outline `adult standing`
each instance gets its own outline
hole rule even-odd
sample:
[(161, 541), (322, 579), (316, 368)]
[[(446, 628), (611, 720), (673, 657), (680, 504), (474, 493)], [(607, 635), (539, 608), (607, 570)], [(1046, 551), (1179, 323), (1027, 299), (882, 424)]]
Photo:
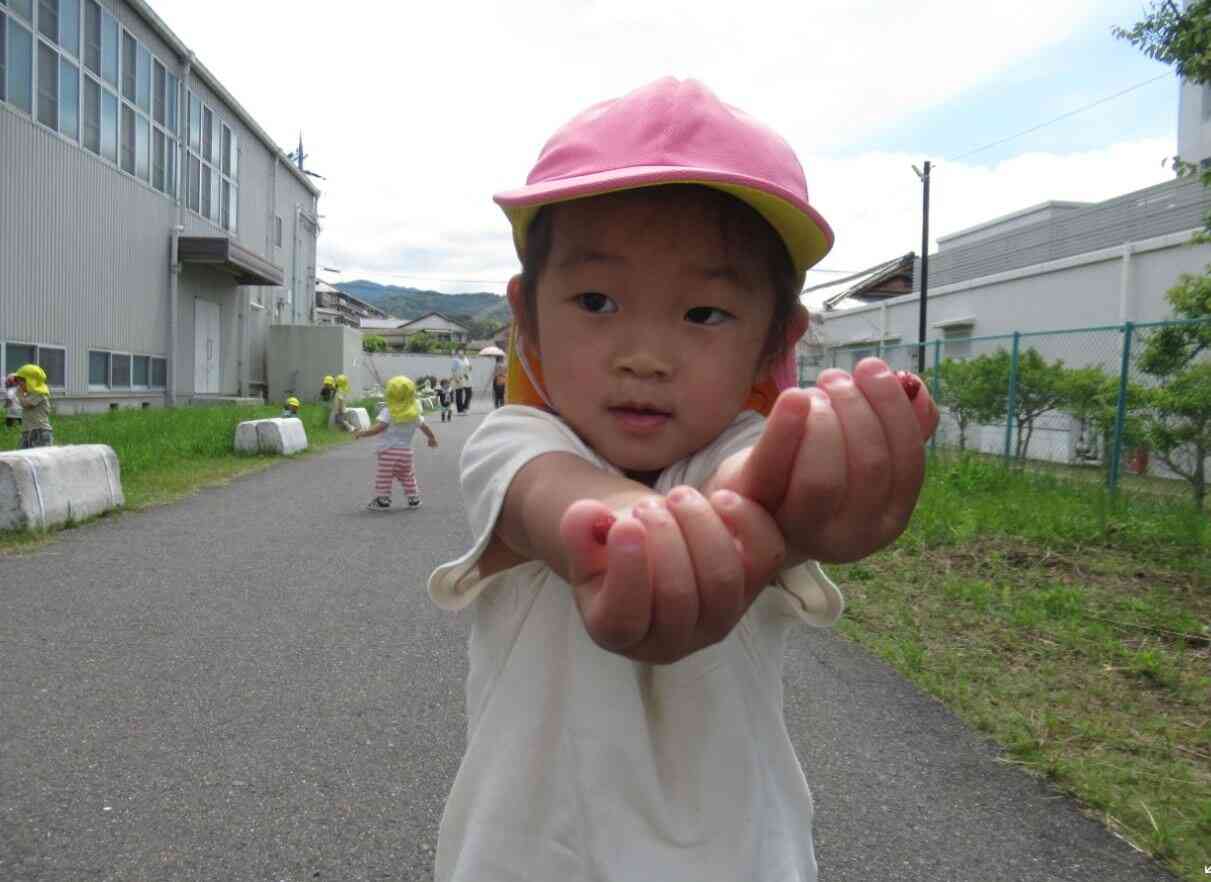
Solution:
[(472, 395), (472, 371), (471, 364), (466, 354), (465, 346), (460, 344), (456, 348), (451, 365), (451, 384), (455, 391), (455, 404), (460, 415), (467, 415)]
[(494, 406), (498, 408), (504, 405), (507, 379), (506, 369), (503, 357), (497, 356), (494, 359), (495, 362), (493, 376)]

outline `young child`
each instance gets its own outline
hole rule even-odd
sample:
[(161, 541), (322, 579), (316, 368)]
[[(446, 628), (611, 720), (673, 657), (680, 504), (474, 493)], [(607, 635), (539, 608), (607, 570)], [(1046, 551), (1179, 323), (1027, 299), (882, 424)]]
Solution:
[(440, 420), (444, 422), (452, 420), (453, 410), (454, 394), (450, 388), (450, 380), (447, 378), (442, 378), (437, 393), (441, 410)]
[(938, 417), (926, 392), (911, 402), (885, 364), (870, 358), (850, 374), (826, 370), (819, 389), (794, 389), (791, 354), (808, 321), (799, 299), (806, 270), (830, 250), (833, 233), (809, 203), (802, 168), (784, 140), (696, 83), (668, 78), (587, 110), (549, 139), (524, 188), (496, 196), (511, 223), (523, 271), (507, 285), (514, 318), (506, 406), (491, 413), (466, 442), (460, 479), (475, 542), (467, 554), (434, 570), (428, 588), (438, 606), (471, 609), (467, 747), (439, 828), (436, 880), (815, 880), (811, 797), (782, 716), (782, 647), (792, 624), (830, 625), (842, 613), (842, 596), (813, 561), (854, 561), (891, 542), (907, 524), (924, 476), (924, 444)]
[(17, 390), (17, 379), (15, 374), (9, 374), (5, 379), (5, 428), (19, 428), (22, 424), (22, 412)]
[(285, 409), (280, 416), (282, 418), (296, 418), (299, 416), (300, 402), (298, 398), (292, 396), (287, 399)]
[(16, 372), (17, 392), (22, 411), (23, 423), (19, 449), (28, 449), (53, 445), (53, 434), (50, 419), (50, 391), (47, 385), (45, 372), (40, 366), (33, 364), (26, 364)]
[(355, 438), (383, 435), (378, 446), (378, 461), (374, 491), (375, 495), (367, 507), (374, 512), (390, 510), (393, 481), (398, 479), (404, 488), (409, 508), (420, 508), (421, 499), (414, 468), (412, 442), (413, 436), (418, 428), (426, 437), (430, 448), (438, 447), (438, 440), (430, 428), (426, 425), (415, 396), (415, 383), (407, 376), (395, 376), (388, 380), (384, 391), (386, 403), (379, 413), (375, 425), (368, 429), (354, 431)]
[(347, 375), (341, 374), (335, 378), (333, 386), (332, 401), (329, 413), (328, 428), (337, 428), (343, 430), (353, 431), (352, 427), (346, 423), (346, 400), (350, 390)]
[(331, 375), (326, 375), (323, 377), (320, 397), (322, 401), (327, 402), (333, 398), (335, 390), (335, 378)]

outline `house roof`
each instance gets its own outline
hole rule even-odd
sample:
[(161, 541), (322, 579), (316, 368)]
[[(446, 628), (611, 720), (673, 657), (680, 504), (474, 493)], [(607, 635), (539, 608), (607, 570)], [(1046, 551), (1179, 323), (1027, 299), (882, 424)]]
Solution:
[(421, 321), (432, 316), (436, 316), (465, 330), (470, 331), (467, 325), (440, 312), (433, 311), (425, 314), (411, 321), (403, 323), (400, 327), (403, 328)]
[(363, 330), (396, 330), (409, 323), (406, 320), (398, 318), (379, 319), (361, 318), (359, 322), (359, 327)]
[(808, 289), (808, 292), (836, 286), (849, 282), (855, 283), (825, 300), (822, 307), (826, 310), (832, 310), (842, 301), (850, 298), (866, 301), (880, 300), (903, 295), (908, 292), (901, 290), (884, 290), (893, 280), (906, 278), (910, 289), (913, 278), (915, 262), (917, 258), (913, 251), (906, 254), (852, 275)]

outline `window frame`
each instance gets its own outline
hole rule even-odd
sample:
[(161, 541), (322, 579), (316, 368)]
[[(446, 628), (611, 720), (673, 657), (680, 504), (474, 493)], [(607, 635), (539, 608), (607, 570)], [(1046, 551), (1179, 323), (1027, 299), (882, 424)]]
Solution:
[[(110, 383), (109, 387), (111, 390), (128, 391), (132, 391), (131, 381), (132, 379), (133, 355), (128, 351), (110, 351), (110, 370), (109, 377)], [(115, 362), (124, 357), (127, 361), (127, 380), (126, 385), (119, 385), (114, 382), (115, 369)]]
[[(87, 378), (87, 389), (90, 391), (108, 391), (112, 388), (111, 384), (112, 370), (112, 357), (113, 353), (109, 350), (99, 349), (89, 349), (87, 352), (87, 361), (88, 365)], [(93, 382), (92, 361), (94, 355), (101, 355), (105, 356), (105, 384), (98, 384)]]
[(62, 383), (54, 383), (54, 378), (48, 371), (47, 376), (47, 384), (50, 389), (62, 391), (66, 388), (67, 367), (66, 346), (10, 340), (0, 341), (0, 366), (4, 367), (7, 374), (9, 347), (19, 347), (32, 349), (34, 354), (32, 359), (24, 363), (33, 363), (45, 368), (42, 364), (42, 351), (47, 350), (62, 353)]

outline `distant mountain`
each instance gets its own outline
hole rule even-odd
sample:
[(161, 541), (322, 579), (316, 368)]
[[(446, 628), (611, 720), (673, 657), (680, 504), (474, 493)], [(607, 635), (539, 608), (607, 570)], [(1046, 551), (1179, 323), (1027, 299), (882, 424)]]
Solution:
[(383, 310), (389, 315), (410, 320), (416, 319), (430, 312), (440, 312), (450, 317), (506, 323), (513, 319), (506, 298), (489, 292), (458, 294), (447, 294), (437, 291), (396, 286), (386, 286), (365, 280), (357, 281), (336, 283), (335, 287)]

